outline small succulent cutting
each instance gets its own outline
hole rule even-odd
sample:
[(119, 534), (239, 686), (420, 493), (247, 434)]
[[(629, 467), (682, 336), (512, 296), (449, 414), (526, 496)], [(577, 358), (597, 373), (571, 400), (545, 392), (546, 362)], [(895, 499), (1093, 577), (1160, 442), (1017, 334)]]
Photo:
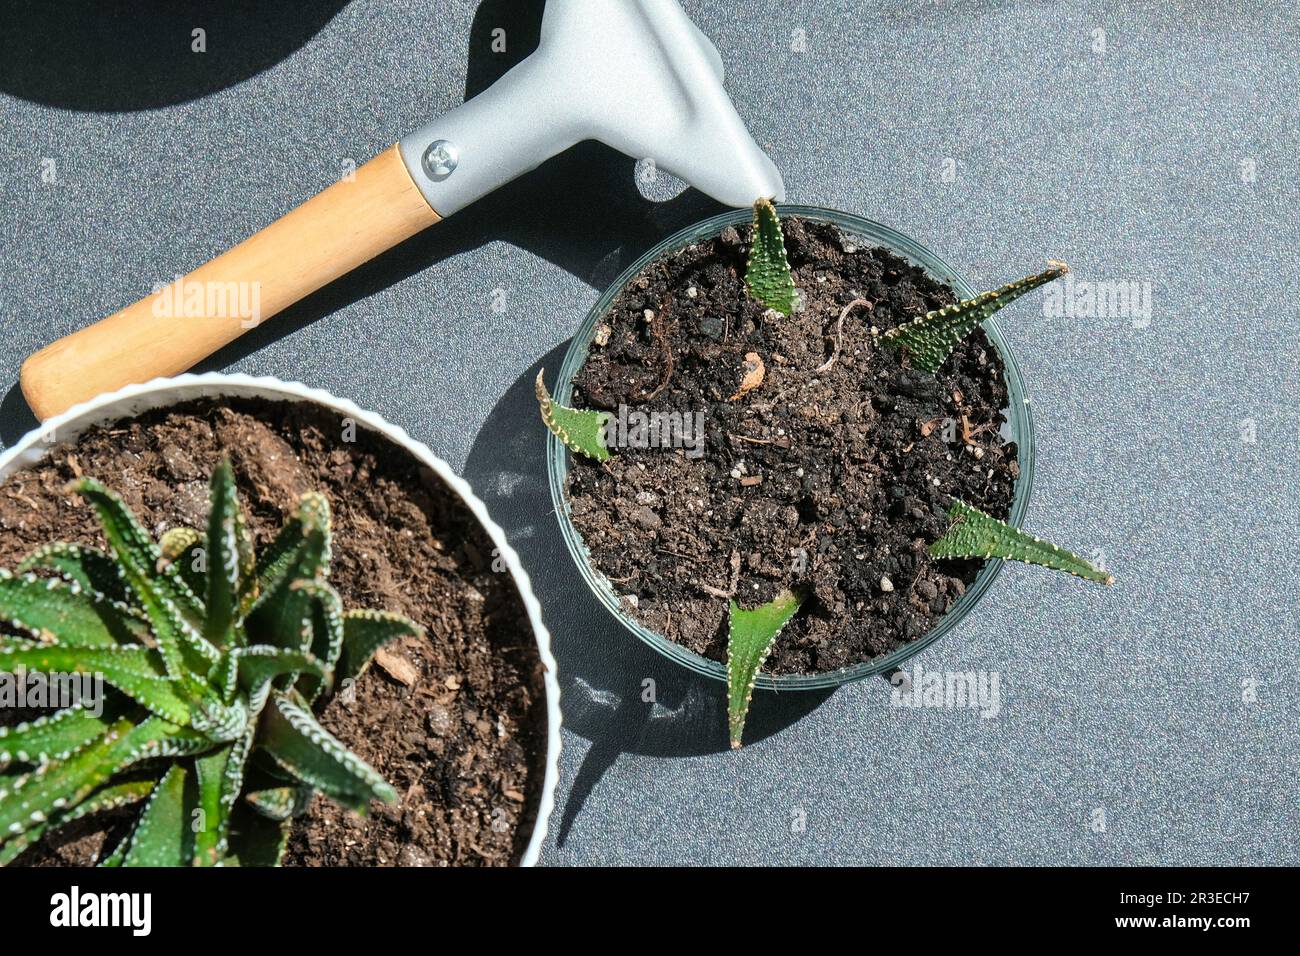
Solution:
[(1064, 263), (1051, 262), (1047, 270), (969, 299), (929, 312), (924, 316), (890, 330), (883, 335), (886, 342), (906, 351), (913, 365), (935, 375), (956, 346), (977, 327), (1006, 305), (1030, 291), (1067, 273), (1069, 269)]
[(544, 383), (544, 368), (538, 374), (535, 383), (535, 392), (539, 402), (542, 418), (548, 429), (572, 452), (603, 462), (611, 457), (605, 442), (606, 426), (612, 416), (607, 412), (574, 409), (554, 402)]
[(774, 206), (768, 199), (760, 199), (754, 205), (754, 215), (751, 245), (745, 277), (746, 288), (753, 298), (783, 315), (790, 315), (794, 307), (795, 287), (786, 252), (781, 224)]
[(729, 742), (733, 749), (740, 748), (749, 706), (758, 674), (780, 632), (799, 609), (801, 601), (793, 592), (786, 590), (769, 603), (750, 610), (743, 609), (733, 599), (730, 603), (727, 660)]
[[(991, 559), (1013, 560), (1063, 571), (1086, 580), (1108, 585), (1115, 581), (1112, 575), (1073, 553), (1032, 536), (961, 501), (954, 500), (949, 512), (952, 523), (943, 537), (929, 546), (929, 554), (936, 559)], [(801, 600), (788, 590), (769, 603), (750, 610), (741, 609), (733, 600), (730, 607), (728, 646), (728, 717), (731, 745), (735, 749), (740, 745), (756, 678), (778, 635), (799, 609)]]
[(935, 558), (965, 558), (1013, 560), (1062, 571), (1083, 579), (1107, 585), (1114, 584), (1113, 575), (1072, 553), (1028, 534), (961, 501), (955, 499), (948, 513), (952, 523), (943, 537), (929, 546), (929, 553)]
[(23, 636), (0, 635), (0, 671), (99, 674), (108, 687), (101, 709), (76, 706), (0, 731), (0, 864), (7, 863), (48, 831), (100, 810), (145, 801), (132, 832), (100, 862), (104, 865), (275, 865), (281, 859), (290, 819), (318, 791), (363, 814), (371, 800), (396, 801), (394, 788), (315, 721), (312, 703), (365, 668), (373, 652), (392, 638), (424, 632), (399, 615), (363, 610), (345, 612), (328, 579), (331, 551), (330, 511), (325, 497), (309, 492), (269, 547), (256, 555), (228, 461), (213, 473), (207, 532), (173, 528), (156, 544), (118, 496), (94, 479), (81, 479), (69, 488), (95, 507), (109, 550), (66, 544), (50, 544), (31, 555), (14, 574), (0, 571), (0, 621)]
[[(943, 537), (929, 545), (929, 554), (936, 559), (1016, 560), (1066, 572), (1090, 581), (1111, 585), (1113, 577), (1077, 555), (1036, 538), (965, 503), (954, 499), (949, 512), (951, 524)], [(1043, 272), (940, 309), (885, 332), (880, 341), (904, 354), (911, 365), (935, 375), (956, 346), (991, 316), (1016, 298), (1069, 272), (1065, 263), (1051, 262)], [(745, 610), (732, 599), (729, 606), (727, 666), (729, 738), (732, 748), (740, 747), (756, 679), (778, 636), (801, 608), (803, 597), (788, 589), (763, 606)], [(796, 293), (779, 218), (771, 202), (762, 198), (754, 205), (754, 223), (744, 285), (749, 295), (763, 305), (784, 315), (791, 314)], [(543, 418), (549, 428), (571, 451), (604, 462), (610, 454), (603, 437), (609, 413), (568, 408), (553, 403), (539, 374), (536, 387)]]

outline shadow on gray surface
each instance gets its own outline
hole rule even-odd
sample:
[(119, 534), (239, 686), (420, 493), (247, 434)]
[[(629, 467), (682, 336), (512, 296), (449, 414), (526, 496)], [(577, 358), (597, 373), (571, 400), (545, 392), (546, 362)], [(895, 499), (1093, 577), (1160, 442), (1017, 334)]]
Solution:
[[(27, 100), (63, 109), (112, 112), (148, 109), (190, 101), (248, 79), (280, 62), (315, 36), (349, 0), (281, 0), (275, 4), (246, 0), (71, 0), (9, 0), (0, 11), (0, 90)], [(205, 30), (205, 52), (193, 50), (195, 29)]]
[(5, 448), (11, 447), (29, 431), (35, 428), (39, 423), (24, 399), (19, 384), (15, 382), (0, 401), (0, 440)]
[[(464, 474), (509, 536), (529, 573), (553, 638), (562, 689), (564, 726), (592, 742), (577, 775), (562, 816), (557, 839), (563, 845), (586, 799), (622, 753), (680, 758), (727, 751), (725, 686), (672, 663), (625, 631), (587, 589), (575, 570), (554, 516), (545, 465), (545, 429), (539, 418), (533, 383), (540, 367), (555, 372), (569, 343), (553, 349), (519, 377), (490, 413), (469, 454)], [(830, 692), (756, 693), (746, 733), (747, 744), (753, 744), (798, 721), (828, 697)]]
[[(510, 69), (538, 48), (545, 0), (482, 0), (475, 12), (469, 41), (465, 91), (465, 100), (470, 99), (490, 86)], [(504, 52), (493, 51), (493, 45), (498, 34), (508, 47)]]

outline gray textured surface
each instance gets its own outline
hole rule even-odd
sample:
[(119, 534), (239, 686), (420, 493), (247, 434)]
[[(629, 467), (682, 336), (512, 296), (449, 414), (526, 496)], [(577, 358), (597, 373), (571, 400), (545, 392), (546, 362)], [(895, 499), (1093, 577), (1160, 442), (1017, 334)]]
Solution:
[[(1300, 45), (1293, 3), (1105, 3), (1059, 2), (883, 3), (813, 0), (776, 4), (686, 2), (723, 54), (733, 97), (785, 174), (791, 199), (861, 212), (917, 237), (982, 286), (1027, 273), (1050, 254), (1070, 261), (1079, 279), (1151, 282), (1153, 315), (1145, 328), (1124, 317), (1046, 319), (1033, 298), (1003, 323), (1020, 356), (1037, 412), (1040, 463), (1030, 523), (1044, 537), (1101, 551), (1120, 581), (1111, 591), (1013, 566), (960, 630), (916, 659), (931, 670), (997, 670), (1003, 695), (1001, 714), (890, 708), (888, 683), (877, 678), (824, 695), (758, 699), (753, 745), (725, 753), (719, 689), (665, 664), (613, 624), (571, 574), (550, 513), (530, 381), (540, 362), (555, 370), (562, 346), (611, 275), (657, 238), (713, 209), (691, 193), (657, 206), (638, 199), (628, 163), (599, 148), (580, 148), (299, 307), (209, 366), (302, 380), (352, 398), (408, 428), (469, 476), (523, 552), (557, 640), (567, 724), (561, 790), (545, 860), (553, 864), (758, 862), (1297, 863), (1296, 368)], [(468, 40), (504, 23), (509, 40), (526, 36), (516, 4), (355, 0), (286, 57), (274, 38), (307, 31), (295, 13), (213, 19), (207, 66), (190, 62), (187, 18), (152, 23), (146, 52), (119, 46), (60, 75), (23, 44), (50, 12), (3, 13), (4, 54), (0, 93), (0, 373), (8, 384), (31, 349), (129, 302), (250, 233), (465, 93)], [(0, 438), (11, 444), (30, 422), (13, 390), (0, 412)], [(495, 68), (489, 52), (469, 56), (471, 89)], [(641, 702), (643, 679), (656, 680), (659, 705)], [(111, 107), (178, 101), (154, 110), (111, 112)], [(42, 159), (56, 160), (58, 182), (42, 182)], [(806, 52), (791, 51), (793, 29), (806, 31)], [(1255, 422), (1257, 441), (1242, 441), (1242, 419)], [(956, 160), (956, 181), (942, 181), (946, 157)], [(1089, 827), (1104, 807), (1106, 831)]]

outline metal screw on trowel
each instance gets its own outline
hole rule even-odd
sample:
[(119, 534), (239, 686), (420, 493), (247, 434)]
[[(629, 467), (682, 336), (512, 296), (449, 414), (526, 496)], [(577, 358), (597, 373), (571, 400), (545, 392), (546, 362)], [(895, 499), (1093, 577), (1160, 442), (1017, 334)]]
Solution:
[(458, 152), (454, 144), (446, 140), (437, 140), (430, 144), (424, 152), (422, 162), (424, 170), (429, 178), (435, 181), (442, 181), (449, 177), (458, 166)]

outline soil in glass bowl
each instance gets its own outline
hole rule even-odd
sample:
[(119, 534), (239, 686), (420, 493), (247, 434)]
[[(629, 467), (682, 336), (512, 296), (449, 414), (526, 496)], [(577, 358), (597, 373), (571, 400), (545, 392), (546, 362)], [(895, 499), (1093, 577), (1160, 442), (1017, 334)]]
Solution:
[[(0, 485), (0, 567), (12, 568), (37, 547), (54, 539), (105, 547), (93, 510), (63, 491), (68, 482), (82, 475), (97, 477), (116, 490), (155, 535), (176, 526), (206, 527), (209, 474), (223, 455), (230, 455), (257, 546), (268, 545), (303, 491), (322, 491), (332, 505), (333, 543), (330, 581), (347, 607), (399, 611), (426, 628), (425, 639), (405, 638), (388, 645), (346, 694), (335, 694), (317, 707), (321, 723), (395, 786), (400, 801), (392, 806), (374, 800), (365, 819), (319, 795), (292, 828), (285, 865), (506, 865), (519, 861), (532, 834), (543, 785), (547, 722), (542, 667), (526, 610), (510, 575), (494, 572), (492, 541), (458, 496), (402, 448), (311, 403), (237, 399), (186, 402), (91, 430), (30, 469), (16, 472)], [(19, 856), (12, 865), (90, 865), (129, 832), (139, 806), (99, 814), (62, 828)], [(7, 724), (37, 716), (10, 709), (0, 715)]]
[[(688, 246), (651, 264), (620, 292), (595, 335), (587, 361), (574, 379), (573, 404), (614, 414), (612, 458), (603, 464), (574, 455), (565, 486), (572, 520), (596, 569), (609, 580), (629, 614), (649, 629), (714, 661), (725, 662), (728, 601), (756, 607), (788, 587), (806, 596), (799, 613), (778, 637), (763, 670), (771, 674), (816, 674), (869, 661), (924, 636), (973, 582), (983, 562), (931, 559), (926, 548), (948, 528), (947, 512), (954, 497), (1007, 519), (1019, 471), (1016, 445), (1002, 436), (1008, 395), (1001, 358), (981, 329), (959, 344), (936, 376), (910, 366), (905, 356), (882, 342), (881, 333), (956, 300), (951, 289), (885, 248), (863, 246), (831, 224), (793, 218), (784, 222), (787, 253), (801, 301), (787, 318), (747, 296), (744, 283), (750, 227), (728, 227), (716, 238)], [(675, 447), (662, 448), (668, 422), (680, 424)], [(702, 421), (702, 446), (689, 427)]]

